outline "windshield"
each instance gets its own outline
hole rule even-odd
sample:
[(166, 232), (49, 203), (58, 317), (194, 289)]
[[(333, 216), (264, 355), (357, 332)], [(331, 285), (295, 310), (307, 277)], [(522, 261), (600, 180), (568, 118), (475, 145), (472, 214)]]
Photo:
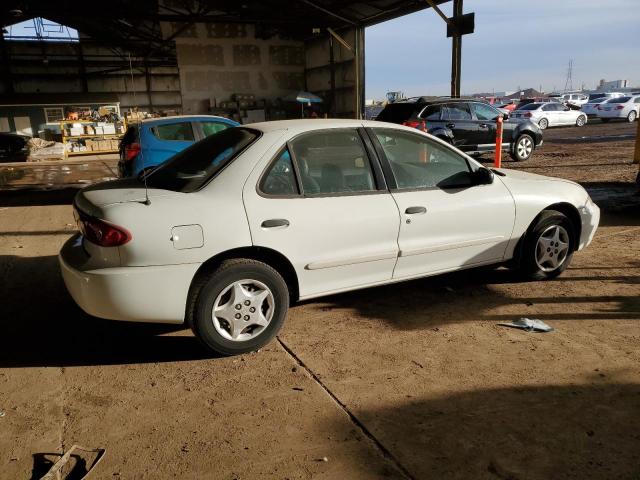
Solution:
[(214, 177), (240, 153), (250, 145), (260, 136), (260, 132), (248, 128), (233, 127), (210, 136), (175, 155), (149, 174), (146, 178), (148, 187), (188, 193), (198, 190)]

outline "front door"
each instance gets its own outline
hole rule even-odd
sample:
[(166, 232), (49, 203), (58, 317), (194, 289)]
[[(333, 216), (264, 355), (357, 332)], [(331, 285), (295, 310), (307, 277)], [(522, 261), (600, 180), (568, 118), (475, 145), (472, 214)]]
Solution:
[[(501, 112), (489, 105), (477, 102), (471, 102), (473, 117), (478, 129), (476, 133), (477, 142), (479, 151), (494, 150), (496, 142), (496, 121)], [(510, 136), (504, 135), (503, 133), (504, 142), (508, 144)]]
[(392, 188), (392, 194), (399, 207), (401, 219), (398, 241), (400, 253), (393, 276), (398, 279), (443, 272), (471, 266), (500, 262), (503, 258), (513, 229), (515, 214), (515, 205), (511, 194), (497, 176), (491, 184), (475, 185), (473, 171), (482, 168), (450, 148), (423, 135), (391, 129), (373, 128), (371, 134), (373, 140), (378, 142), (385, 164), (385, 174)]
[(339, 128), (308, 132), (274, 145), (247, 181), (243, 196), (254, 245), (271, 249), (283, 254), (293, 265), (298, 277), (301, 299), (390, 280), (398, 253), (399, 213), (394, 199), (386, 188), (381, 170), (375, 158), (371, 157), (359, 130)]

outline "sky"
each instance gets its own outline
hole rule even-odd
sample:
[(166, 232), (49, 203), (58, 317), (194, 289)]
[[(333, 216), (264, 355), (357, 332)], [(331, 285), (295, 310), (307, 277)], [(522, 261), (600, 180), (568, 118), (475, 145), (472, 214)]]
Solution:
[[(464, 13), (475, 12), (475, 33), (462, 37), (462, 93), (512, 91), (531, 87), (549, 92), (564, 89), (569, 61), (573, 60), (573, 88), (595, 88), (600, 79), (612, 80), (627, 79), (635, 86), (640, 86), (640, 0), (464, 0)], [(386, 91), (403, 91), (407, 96), (450, 95), (451, 39), (446, 37), (446, 23), (430, 8), (419, 12), (367, 28), (365, 34), (366, 98), (384, 100)], [(441, 6), (446, 16), (452, 16), (452, 1)]]

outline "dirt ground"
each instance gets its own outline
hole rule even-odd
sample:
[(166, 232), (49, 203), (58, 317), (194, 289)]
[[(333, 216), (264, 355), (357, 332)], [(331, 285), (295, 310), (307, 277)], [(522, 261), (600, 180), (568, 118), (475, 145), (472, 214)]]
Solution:
[[(591, 247), (575, 255), (570, 269), (553, 282), (518, 283), (505, 269), (470, 271), (344, 294), (293, 306), (280, 337), (259, 352), (235, 358), (209, 358), (184, 328), (102, 321), (82, 313), (65, 292), (57, 265), (56, 252), (74, 230), (70, 204), (74, 191), (8, 192), (0, 197), (0, 479), (37, 479), (58, 455), (75, 444), (107, 448), (91, 479), (185, 478), (230, 479), (606, 479), (640, 479), (640, 200), (633, 181), (639, 168), (631, 163), (636, 126), (613, 123), (546, 130), (544, 145), (528, 163), (507, 162), (503, 166), (580, 181), (603, 209), (602, 224)], [(496, 324), (525, 316), (543, 319), (555, 328), (553, 333), (535, 334), (500, 327)]]

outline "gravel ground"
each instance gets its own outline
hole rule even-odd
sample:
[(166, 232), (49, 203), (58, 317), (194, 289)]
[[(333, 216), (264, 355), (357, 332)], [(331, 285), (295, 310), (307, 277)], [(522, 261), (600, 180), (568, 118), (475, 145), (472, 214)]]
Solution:
[[(82, 314), (65, 292), (54, 255), (73, 230), (70, 202), (74, 191), (16, 192), (0, 194), (0, 419), (0, 479), (38, 479), (51, 459), (74, 444), (106, 448), (106, 456), (90, 478), (341, 479), (413, 478), (418, 479), (636, 479), (640, 477), (640, 239), (640, 203), (633, 181), (638, 170), (631, 162), (635, 125), (612, 123), (546, 130), (544, 145), (528, 163), (504, 162), (503, 167), (568, 178), (583, 183), (603, 209), (602, 224), (591, 247), (575, 255), (570, 270), (553, 282), (518, 283), (505, 269), (464, 272), (334, 296), (293, 306), (280, 338), (257, 353), (234, 358), (208, 358), (187, 329), (103, 321)], [(497, 323), (525, 316), (539, 318), (556, 328), (551, 334), (534, 334), (498, 327)]]

